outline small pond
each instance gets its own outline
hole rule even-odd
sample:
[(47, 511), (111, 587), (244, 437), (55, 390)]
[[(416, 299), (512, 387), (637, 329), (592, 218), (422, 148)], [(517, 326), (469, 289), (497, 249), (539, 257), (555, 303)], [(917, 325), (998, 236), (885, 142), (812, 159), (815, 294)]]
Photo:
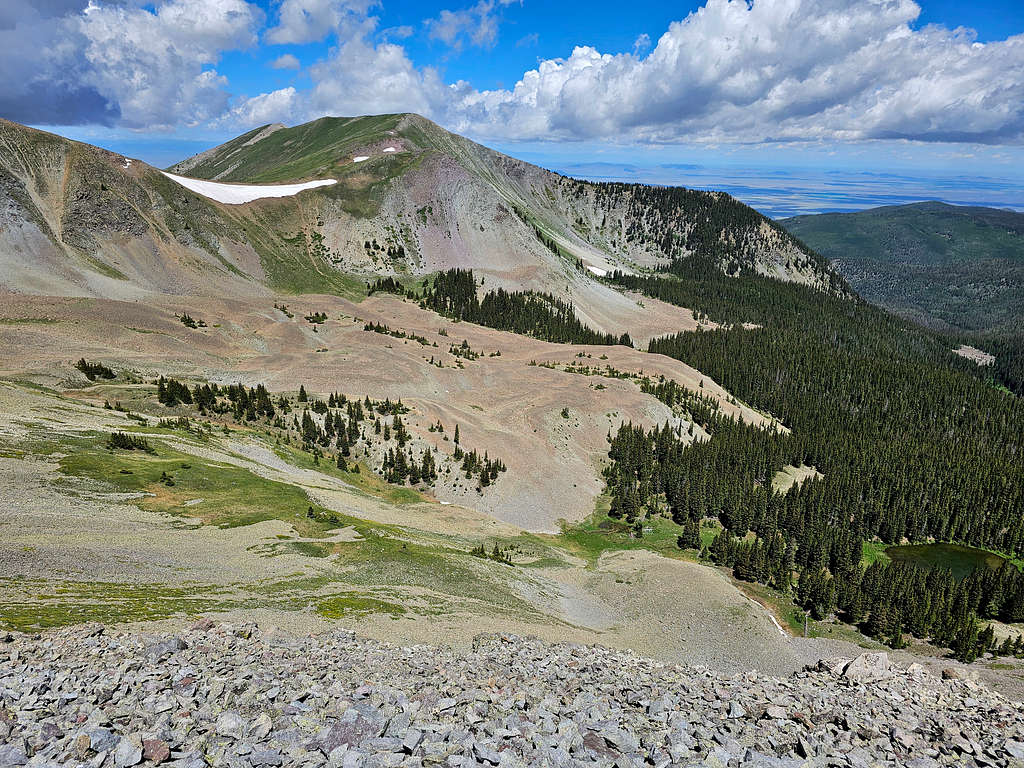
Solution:
[(981, 567), (998, 569), (1006, 559), (996, 554), (975, 548), (949, 543), (936, 543), (889, 547), (884, 551), (891, 559), (915, 563), (927, 567), (949, 569), (956, 578), (962, 578)]

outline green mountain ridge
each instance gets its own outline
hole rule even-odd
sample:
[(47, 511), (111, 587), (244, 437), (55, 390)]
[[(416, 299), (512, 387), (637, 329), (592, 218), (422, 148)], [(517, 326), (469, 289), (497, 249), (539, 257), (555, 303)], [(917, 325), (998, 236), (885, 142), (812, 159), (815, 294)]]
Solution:
[(931, 201), (907, 205), (882, 207), (854, 213), (810, 215), (781, 220), (779, 224), (827, 258), (861, 296), (883, 307), (936, 330), (996, 333), (1017, 333), (1024, 324), (1024, 214), (1000, 209), (959, 206)]

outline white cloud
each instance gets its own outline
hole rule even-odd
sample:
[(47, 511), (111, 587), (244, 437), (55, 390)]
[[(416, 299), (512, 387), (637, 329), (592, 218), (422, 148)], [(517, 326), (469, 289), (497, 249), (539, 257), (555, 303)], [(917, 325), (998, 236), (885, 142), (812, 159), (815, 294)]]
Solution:
[(278, 25), (269, 30), (266, 35), (267, 41), (273, 44), (302, 44), (320, 41), (336, 32), (341, 37), (347, 37), (366, 22), (369, 9), (376, 5), (376, 0), (283, 0), (280, 6)]
[(634, 55), (640, 55), (649, 49), (651, 45), (651, 41), (650, 37), (647, 33), (643, 33), (638, 36), (633, 45), (633, 51)]
[[(226, 80), (215, 68), (223, 51), (254, 45), (264, 20), (262, 10), (244, 0), (91, 0), (65, 0), (6, 0), (0, 9), (0, 114), (31, 123), (112, 123), (140, 130), (213, 122), (245, 129), (274, 119), (292, 123), (324, 115), (416, 110), (454, 130), (485, 139), (588, 140), (663, 143), (892, 139), (1024, 144), (1024, 35), (980, 45), (969, 30), (913, 26), (921, 10), (914, 0), (712, 0), (652, 41), (641, 34), (631, 52), (608, 52), (580, 45), (563, 58), (542, 60), (510, 89), (478, 90), (465, 82), (445, 83), (436, 69), (413, 65), (396, 29), (376, 33), (375, 0), (282, 0), (265, 42), (304, 43), (334, 36), (334, 48), (308, 70), (312, 86), (242, 97), (229, 107)], [(516, 0), (480, 0), (461, 10), (447, 10), (426, 22), (427, 34), (454, 47), (494, 45), (503, 7)], [(299, 62), (284, 54), (272, 66), (295, 67)]]
[(547, 60), (525, 74), (513, 89), (469, 93), (447, 113), (451, 127), (484, 136), (508, 138), (606, 138), (659, 142), (895, 138), (972, 141), (1021, 141), (1024, 137), (1024, 35), (978, 47), (969, 32), (931, 26), (915, 31), (909, 26), (920, 10), (912, 0), (753, 0), (708, 0), (706, 6), (670, 27), (644, 59), (632, 54), (604, 54), (591, 47), (577, 47), (567, 59)]
[(383, 38), (390, 39), (406, 39), (412, 36), (416, 32), (410, 25), (400, 25), (402, 26), (393, 27), (382, 30), (380, 33)]
[(228, 112), (214, 121), (214, 126), (241, 126), (254, 127), (276, 122), (294, 122), (298, 112), (301, 117), (304, 106), (300, 104), (298, 93), (294, 87), (288, 87), (253, 97), (244, 97)]
[(144, 8), (91, 4), (76, 20), (77, 31), (85, 40), (81, 55), (87, 67), (81, 78), (120, 107), (120, 123), (126, 127), (155, 129), (197, 124), (218, 116), (227, 106), (226, 79), (211, 68), (223, 51), (246, 47), (256, 42), (256, 30), (261, 18), (260, 10), (242, 0), (169, 0), (151, 11)]
[(430, 38), (439, 40), (459, 50), (466, 41), (477, 47), (492, 47), (496, 44), (499, 21), (499, 15), (496, 11), (501, 7), (510, 5), (518, 0), (480, 0), (477, 4), (471, 8), (454, 11), (443, 9), (437, 18), (428, 19), (424, 22)]
[(534, 32), (526, 35), (516, 41), (516, 47), (528, 47), (537, 45), (539, 42), (539, 33)]
[[(1024, 142), (1024, 35), (979, 46), (968, 29), (911, 28), (921, 10), (913, 0), (747, 0), (709, 0), (704, 7), (672, 25), (645, 56), (643, 35), (632, 53), (607, 54), (587, 45), (575, 48), (567, 58), (542, 61), (509, 90), (477, 91), (465, 82), (445, 85), (433, 68), (416, 69), (402, 47), (391, 43), (374, 44), (360, 31), (342, 43), (329, 58), (312, 67), (313, 90), (297, 96), (305, 115), (419, 111), (452, 129), (486, 139), (565, 140), (596, 139), (626, 142), (745, 142), (906, 138), (925, 141)], [(481, 16), (492, 16), (497, 3), (487, 0), (465, 11), (446, 12), (429, 23), (430, 35), (457, 47), (465, 41), (485, 46), (494, 33)]]
[(297, 57), (291, 54), (284, 54), (273, 61), (270, 66), (275, 69), (282, 70), (298, 70), (301, 66), (300, 62)]
[(307, 100), (308, 116), (333, 115), (353, 115), (411, 111), (427, 115), (436, 115), (445, 110), (455, 89), (444, 84), (433, 68), (417, 69), (402, 46), (392, 43), (373, 44), (359, 37), (348, 41), (333, 51), (329, 58), (313, 66), (310, 73), (315, 85)]
[(0, 115), (18, 122), (49, 125), (112, 124), (119, 116), (119, 107), (81, 77), (87, 68), (82, 59), (82, 51), (86, 42), (76, 24), (70, 22), (87, 6), (87, 0), (69, 0), (54, 2), (39, 2), (35, 0), (4, 0), (0, 6)]

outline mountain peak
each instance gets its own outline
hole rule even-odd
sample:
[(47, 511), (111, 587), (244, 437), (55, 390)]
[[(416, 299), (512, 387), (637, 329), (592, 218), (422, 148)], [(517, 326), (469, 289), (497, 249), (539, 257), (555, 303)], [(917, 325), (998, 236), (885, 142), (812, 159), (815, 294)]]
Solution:
[[(839, 284), (827, 265), (773, 222), (725, 194), (630, 184), (599, 184), (568, 178), (501, 154), (444, 129), (418, 114), (403, 113), (352, 117), (325, 117), (294, 127), (266, 124), (171, 167), (170, 173), (207, 183), (184, 186), (140, 162), (10, 124), (8, 150), (0, 153), (0, 171), (6, 170), (20, 225), (0, 233), (16, 289), (43, 283), (53, 293), (207, 290), (212, 268), (221, 291), (284, 290), (328, 292), (382, 275), (422, 275), (454, 267), (474, 269), (490, 286), (548, 292), (571, 304), (592, 327), (619, 334), (624, 318), (644, 314), (636, 302), (597, 280), (615, 269), (629, 274), (693, 255), (708, 257), (733, 274), (741, 268), (830, 289)], [(221, 195), (201, 196), (210, 183), (289, 186), (293, 197)], [(52, 283), (56, 273), (66, 274), (74, 286)], [(3, 241), (15, 237), (31, 238), (31, 245)], [(34, 273), (48, 263), (45, 278)]]

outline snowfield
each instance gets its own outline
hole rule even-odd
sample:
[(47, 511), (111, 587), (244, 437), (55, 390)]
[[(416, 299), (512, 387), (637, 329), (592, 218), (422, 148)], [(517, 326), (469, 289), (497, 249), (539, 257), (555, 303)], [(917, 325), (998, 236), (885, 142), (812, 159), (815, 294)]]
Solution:
[(600, 277), (604, 277), (608, 275), (608, 271), (591, 265), (586, 265), (586, 268), (593, 274)]
[(193, 192), (221, 203), (235, 205), (242, 204), (265, 198), (276, 198), (292, 196), (304, 190), (336, 184), (337, 180), (331, 179), (284, 185), (253, 185), (229, 184), (189, 178), (161, 172), (167, 177)]
[(353, 163), (358, 163), (363, 162), (369, 159), (369, 156), (358, 156), (353, 158)]

